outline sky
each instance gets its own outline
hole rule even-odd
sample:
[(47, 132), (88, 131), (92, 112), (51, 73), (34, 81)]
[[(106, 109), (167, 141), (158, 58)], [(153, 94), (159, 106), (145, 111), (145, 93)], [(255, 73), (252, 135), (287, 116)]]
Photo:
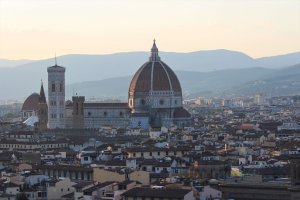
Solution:
[(189, 52), (202, 50), (225, 49), (240, 51), (245, 53), (254, 58), (267, 56), (284, 54), (292, 52), (300, 51), (300, 0), (148, 0), (34, 0), (0, 0), (0, 59), (40, 59), (53, 57), (55, 53), (59, 55), (73, 54), (106, 54), (119, 52), (140, 51), (149, 51), (155, 37), (160, 51)]

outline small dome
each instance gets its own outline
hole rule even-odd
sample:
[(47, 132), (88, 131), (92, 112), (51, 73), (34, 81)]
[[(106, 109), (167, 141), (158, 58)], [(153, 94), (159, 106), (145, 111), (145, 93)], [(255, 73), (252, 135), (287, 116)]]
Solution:
[(34, 93), (32, 94), (28, 97), (27, 98), (24, 102), (22, 108), (23, 112), (24, 110), (28, 111), (37, 110), (38, 108), (39, 99), (40, 95), (38, 93)]

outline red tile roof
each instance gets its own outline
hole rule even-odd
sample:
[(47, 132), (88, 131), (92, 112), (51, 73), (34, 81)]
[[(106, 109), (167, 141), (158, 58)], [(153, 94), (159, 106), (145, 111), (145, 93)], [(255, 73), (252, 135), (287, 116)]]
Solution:
[(36, 111), (38, 108), (38, 106), (40, 95), (36, 93), (34, 93), (30, 95), (24, 102), (22, 108), (23, 111), (34, 111), (32, 110)]
[(132, 79), (129, 90), (129, 92), (148, 92), (152, 89), (154, 91), (170, 91), (172, 88), (174, 92), (179, 92), (181, 95), (181, 87), (178, 79), (176, 75), (171, 69), (170, 67), (163, 62), (159, 62), (155, 61), (156, 62), (147, 62), (141, 66)]

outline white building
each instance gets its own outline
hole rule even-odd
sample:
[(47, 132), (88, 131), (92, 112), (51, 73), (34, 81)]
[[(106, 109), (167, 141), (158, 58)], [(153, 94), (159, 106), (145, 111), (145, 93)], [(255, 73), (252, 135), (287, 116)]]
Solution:
[(48, 70), (48, 105), (49, 109), (48, 114), (48, 128), (52, 129), (59, 128), (64, 128), (65, 126), (65, 68), (57, 65), (56, 63), (54, 66), (48, 67), (47, 72)]

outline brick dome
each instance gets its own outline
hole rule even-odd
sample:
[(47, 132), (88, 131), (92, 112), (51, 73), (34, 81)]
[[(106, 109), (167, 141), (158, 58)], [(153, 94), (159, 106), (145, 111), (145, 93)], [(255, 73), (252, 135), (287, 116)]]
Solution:
[(169, 91), (174, 92), (175, 95), (182, 95), (181, 85), (176, 75), (168, 65), (161, 61), (158, 55), (158, 51), (155, 43), (155, 41), (151, 50), (151, 55), (148, 62), (147, 62), (140, 67), (133, 77), (130, 84), (129, 91), (132, 94), (138, 92), (163, 91)]
[(38, 93), (34, 93), (32, 94), (28, 97), (27, 98), (24, 102), (22, 108), (23, 111), (34, 111), (32, 110), (36, 111), (37, 110), (40, 96)]

